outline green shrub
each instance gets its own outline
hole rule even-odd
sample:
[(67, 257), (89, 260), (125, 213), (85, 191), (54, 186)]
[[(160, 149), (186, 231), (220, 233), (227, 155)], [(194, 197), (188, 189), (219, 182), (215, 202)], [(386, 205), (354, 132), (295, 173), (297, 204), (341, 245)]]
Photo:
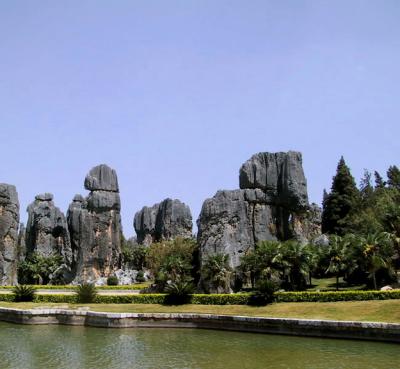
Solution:
[[(62, 265), (63, 261), (61, 256), (57, 255), (46, 257), (36, 253), (32, 253), (34, 254), (29, 255), (26, 259), (18, 264), (18, 279), (19, 283), (26, 284), (31, 284), (35, 283), (40, 284), (46, 284), (50, 282), (51, 277), (56, 270)], [(60, 280), (55, 280), (51, 282), (57, 282), (57, 284), (62, 284)]]
[(34, 299), (33, 302), (38, 303), (64, 303), (71, 304), (78, 303), (78, 296), (76, 295), (55, 294), (36, 294)]
[(136, 277), (136, 281), (141, 283), (146, 281), (144, 274), (144, 272), (140, 270), (137, 275)]
[(166, 286), (165, 291), (167, 294), (165, 302), (166, 304), (175, 305), (180, 305), (184, 304), (189, 303), (191, 299), (191, 295), (194, 290), (194, 286), (190, 280), (183, 280), (179, 279), (176, 281), (171, 283)]
[(135, 294), (133, 295), (98, 295), (95, 300), (96, 303), (105, 304), (131, 304), (129, 303), (138, 304), (164, 304), (166, 296), (165, 294), (141, 294), (139, 295)]
[(339, 291), (317, 292), (276, 292), (274, 295), (276, 302), (324, 302), (347, 301), (356, 301), (377, 300), (400, 299), (400, 290), (394, 290), (392, 291)]
[(94, 303), (97, 295), (97, 291), (95, 285), (90, 283), (83, 283), (77, 287), (77, 301), (81, 303)]
[(15, 302), (15, 295), (13, 294), (0, 294), (0, 301), (7, 302)]
[(110, 286), (117, 286), (119, 283), (118, 277), (116, 276), (109, 276), (107, 279), (107, 285)]
[(249, 304), (256, 306), (263, 306), (274, 301), (274, 293), (278, 288), (277, 283), (269, 279), (262, 279), (257, 282), (256, 286), (256, 290), (251, 295), (249, 299)]
[[(148, 287), (150, 283), (135, 283), (137, 284), (128, 285), (108, 286), (106, 285), (95, 287), (99, 290), (141, 290)], [(50, 290), (57, 289), (76, 290), (76, 286), (74, 285), (32, 285), (35, 289), (39, 289)], [(13, 286), (0, 286), (0, 290), (11, 290), (15, 287)]]
[(196, 294), (192, 295), (191, 304), (209, 305), (245, 305), (249, 303), (250, 293), (239, 293), (237, 294)]
[(34, 300), (35, 293), (35, 289), (31, 286), (27, 285), (18, 285), (13, 288), (13, 290), (14, 298), (16, 302), (30, 302)]
[[(400, 299), (400, 291), (395, 290), (393, 291), (355, 291), (323, 292), (275, 292), (274, 297), (276, 302), (322, 302), (345, 301), (381, 300), (394, 299)], [(252, 293), (238, 293), (236, 294), (196, 294), (188, 295), (185, 303), (204, 305), (241, 305), (252, 304)], [(92, 302), (102, 304), (164, 304), (168, 303), (168, 294), (134, 294), (130, 295), (97, 295)], [(47, 303), (69, 303), (71, 304), (81, 302), (78, 295), (52, 294), (36, 294), (33, 299), (34, 302)], [(14, 302), (15, 300), (15, 294), (0, 294), (0, 301)]]

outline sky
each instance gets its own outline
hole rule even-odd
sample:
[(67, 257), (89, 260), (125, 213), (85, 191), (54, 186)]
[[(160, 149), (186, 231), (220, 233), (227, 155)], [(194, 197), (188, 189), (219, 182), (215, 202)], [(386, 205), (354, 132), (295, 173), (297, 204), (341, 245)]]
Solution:
[(384, 174), (390, 165), (400, 165), (400, 2), (396, 0), (368, 1), (288, 1), (184, 0), (180, 1), (90, 0), (1, 0), (0, 5), (0, 182), (16, 185), (21, 206), (21, 221), (27, 221), (26, 208), (38, 193), (51, 192), (58, 207), (65, 212), (75, 193), (88, 194), (83, 185), (85, 175), (95, 165), (106, 163), (117, 171), (121, 193), (123, 230), (127, 237), (134, 235), (132, 220), (136, 211), (167, 198), (177, 198), (189, 205), (195, 222), (205, 199), (213, 196), (218, 189), (238, 189), (238, 174), (241, 164), (257, 152), (302, 151), (310, 201), (321, 203), (323, 188), (329, 189), (339, 160), (342, 154), (358, 183), (365, 169), (377, 170)]

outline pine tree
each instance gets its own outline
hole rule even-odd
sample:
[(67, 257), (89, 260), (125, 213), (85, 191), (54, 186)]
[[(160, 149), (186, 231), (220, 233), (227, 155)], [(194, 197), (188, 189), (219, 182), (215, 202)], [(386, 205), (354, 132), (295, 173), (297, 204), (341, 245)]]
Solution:
[(366, 169), (364, 169), (364, 174), (360, 182), (360, 193), (361, 197), (364, 202), (368, 203), (371, 198), (372, 194), (373, 196), (374, 189), (371, 183), (371, 178), (372, 176), (370, 172)]
[(389, 188), (393, 188), (400, 189), (400, 171), (398, 167), (394, 165), (395, 166), (390, 166), (387, 172), (388, 181), (387, 182)]
[(323, 233), (343, 235), (349, 230), (350, 218), (351, 212), (355, 209), (359, 201), (359, 192), (356, 186), (355, 181), (343, 157), (341, 157), (337, 167), (336, 175), (333, 178), (331, 191), (326, 198), (323, 205), (322, 224), (322, 229)]
[(383, 179), (379, 172), (375, 171), (374, 173), (375, 181), (375, 188), (384, 188), (386, 184)]

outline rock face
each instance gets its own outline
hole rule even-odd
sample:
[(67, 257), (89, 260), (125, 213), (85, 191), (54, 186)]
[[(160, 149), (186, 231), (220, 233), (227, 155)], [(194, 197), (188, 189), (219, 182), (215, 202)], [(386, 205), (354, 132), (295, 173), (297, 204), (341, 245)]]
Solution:
[(120, 210), (121, 206), (120, 201), (118, 182), (116, 172), (105, 164), (92, 168), (86, 177), (84, 184), (86, 189), (91, 191), (87, 198), (76, 195), (69, 207), (67, 217), (75, 263), (74, 269), (76, 274), (75, 282), (79, 283), (83, 281), (92, 281), (112, 275), (114, 271), (121, 267), (121, 236), (122, 232)]
[(28, 220), (25, 233), (26, 255), (34, 253), (47, 257), (58, 255), (62, 256), (66, 269), (71, 269), (73, 261), (71, 246), (66, 218), (59, 208), (54, 205), (53, 199), (53, 195), (49, 193), (36, 195), (34, 202), (29, 205), (27, 209), (28, 213)]
[(0, 285), (13, 285), (17, 283), (18, 239), (19, 213), (19, 204), (17, 192), (15, 186), (7, 184), (0, 184)]
[(290, 151), (286, 153), (281, 152), (277, 153), (259, 153), (254, 155), (241, 166), (239, 177), (240, 189), (259, 189), (263, 191), (266, 200), (271, 204), (288, 208), (292, 210), (299, 210), (308, 206), (308, 202), (307, 185), (302, 166), (302, 158), (301, 153)]
[(135, 214), (133, 223), (137, 236), (137, 240), (139, 244), (149, 245), (153, 242), (157, 242), (163, 240), (170, 240), (177, 237), (190, 238), (192, 235), (192, 218), (190, 208), (185, 204), (178, 200), (173, 200), (168, 198), (159, 203), (156, 204), (151, 207), (143, 207), (140, 211)]
[(19, 229), (18, 240), (18, 261), (21, 261), (25, 260), (26, 252), (26, 241), (25, 239), (26, 235), (26, 231), (24, 223), (20, 223)]
[(231, 191), (218, 191), (214, 197), (204, 202), (198, 221), (198, 240), (201, 260), (211, 254), (218, 253), (228, 254), (231, 266), (236, 268), (240, 263), (240, 259), (249, 249), (253, 249), (259, 240), (286, 240), (290, 238), (296, 238), (302, 241), (306, 239), (313, 233), (320, 234), (320, 229), (318, 225), (314, 227), (312, 219), (315, 215), (315, 209), (309, 207), (306, 181), (303, 170), (301, 153), (289, 151), (288, 153), (261, 153), (254, 155), (241, 166), (239, 177), (240, 189)]

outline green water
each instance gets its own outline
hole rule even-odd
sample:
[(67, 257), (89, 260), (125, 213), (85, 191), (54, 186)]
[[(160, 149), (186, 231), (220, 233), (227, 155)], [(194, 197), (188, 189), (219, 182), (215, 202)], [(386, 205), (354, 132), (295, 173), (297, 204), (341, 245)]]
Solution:
[(165, 368), (246, 369), (268, 368), (281, 369), (393, 369), (400, 368), (400, 345), (384, 343), (280, 336), (259, 334), (230, 332), (195, 329), (112, 329), (59, 326), (29, 326), (0, 323), (0, 369), (50, 369), (54, 368), (77, 369), (91, 368), (96, 369), (122, 369), (129, 368), (152, 369)]

